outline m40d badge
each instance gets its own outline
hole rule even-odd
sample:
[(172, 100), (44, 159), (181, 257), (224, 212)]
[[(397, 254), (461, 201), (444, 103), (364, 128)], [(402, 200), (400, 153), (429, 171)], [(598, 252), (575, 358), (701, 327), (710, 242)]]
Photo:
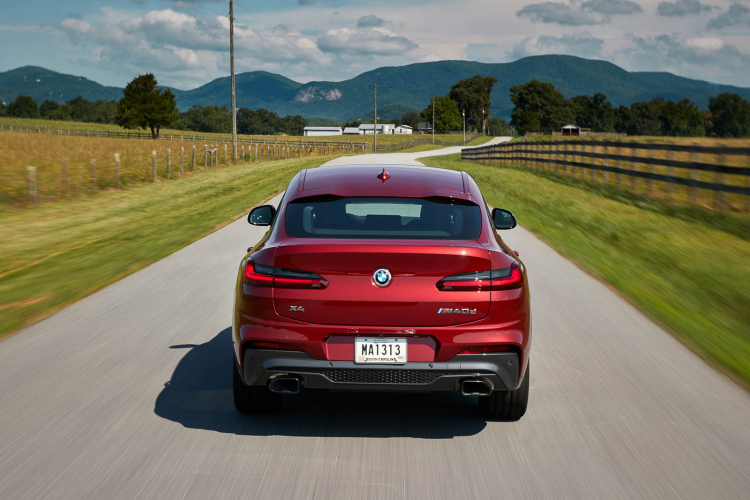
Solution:
[(440, 308), (436, 314), (459, 314), (474, 315), (477, 313), (477, 309), (471, 309), (465, 308), (461, 309), (457, 308)]

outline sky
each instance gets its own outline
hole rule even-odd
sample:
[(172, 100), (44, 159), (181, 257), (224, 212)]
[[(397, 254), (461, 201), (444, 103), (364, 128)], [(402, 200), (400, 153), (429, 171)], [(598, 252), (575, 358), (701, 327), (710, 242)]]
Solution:
[[(666, 71), (692, 78), (750, 88), (750, 0), (573, 0), (551, 1), (515, 0), (239, 0), (234, 2), (236, 73), (259, 70), (277, 73), (303, 83), (315, 80), (340, 81), (382, 66), (397, 66), (420, 62), (457, 59), (487, 62), (510, 62), (533, 54), (567, 54), (612, 62), (630, 71)], [(229, 73), (229, 1), (199, 0), (77, 0), (69, 3), (56, 0), (25, 0), (0, 5), (0, 72), (31, 64), (121, 87), (138, 74), (153, 73), (161, 84), (189, 90)]]

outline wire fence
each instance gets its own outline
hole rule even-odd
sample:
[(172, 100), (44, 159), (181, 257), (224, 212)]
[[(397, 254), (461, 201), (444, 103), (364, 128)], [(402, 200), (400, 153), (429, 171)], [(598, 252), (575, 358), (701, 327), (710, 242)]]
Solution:
[(726, 209), (750, 211), (750, 147), (731, 147), (721, 144), (714, 146), (662, 144), (591, 140), (580, 141), (517, 142), (471, 148), (462, 150), (462, 160), (517, 167), (576, 177), (593, 182), (608, 184), (678, 203), (682, 202), (696, 206), (711, 207), (720, 213)]
[(269, 163), (287, 159), (337, 155), (340, 150), (332, 145), (314, 144), (243, 144), (238, 147), (237, 157), (233, 158), (231, 144), (205, 144), (184, 142), (166, 143), (148, 142), (137, 148), (128, 147), (114, 148), (110, 143), (98, 149), (68, 150), (69, 155), (54, 157), (55, 153), (60, 144), (23, 141), (20, 146), (39, 152), (38, 161), (27, 161), (24, 166), (0, 168), (0, 204), (8, 205), (33, 204), (60, 199), (76, 198), (93, 194), (101, 190), (125, 188), (137, 183), (169, 181), (192, 173), (238, 164)]
[[(151, 133), (141, 132), (71, 129), (10, 125), (0, 124), (0, 131), (9, 131), (63, 136), (120, 139), (154, 140)], [(281, 139), (277, 138), (271, 139), (237, 137), (238, 144), (253, 145), (257, 144), (265, 146), (270, 144), (303, 147), (323, 147), (338, 154), (356, 154), (374, 151), (374, 144), (370, 142), (340, 141), (312, 141)], [(461, 141), (445, 141), (426, 137), (404, 142), (381, 144), (377, 145), (377, 152), (394, 152), (425, 144), (433, 144), (445, 146), (457, 146), (462, 145)], [(231, 137), (226, 136), (192, 133), (180, 133), (158, 134), (155, 140), (166, 141), (178, 141), (232, 143)], [(465, 142), (469, 143), (482, 135), (476, 134)]]

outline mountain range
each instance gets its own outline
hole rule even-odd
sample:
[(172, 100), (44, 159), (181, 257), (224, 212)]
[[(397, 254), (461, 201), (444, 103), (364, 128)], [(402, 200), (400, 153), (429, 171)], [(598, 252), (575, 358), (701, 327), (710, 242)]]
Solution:
[[(530, 56), (510, 63), (483, 63), (467, 61), (444, 61), (412, 64), (407, 66), (378, 68), (341, 82), (319, 81), (300, 83), (280, 75), (259, 71), (236, 74), (237, 107), (264, 108), (283, 116), (288, 114), (342, 120), (371, 116), (373, 107), (373, 85), (377, 85), (379, 119), (389, 119), (400, 116), (409, 109), (422, 110), (428, 105), (430, 96), (446, 94), (455, 82), (478, 74), (495, 77), (498, 81), (494, 86), (491, 111), (493, 115), (508, 118), (512, 110), (509, 94), (509, 87), (535, 79), (552, 83), (568, 98), (583, 94), (604, 93), (615, 106), (661, 97), (670, 100), (690, 99), (705, 109), (708, 105), (709, 98), (723, 92), (735, 93), (750, 101), (750, 89), (691, 79), (664, 72), (629, 72), (609, 62), (562, 55)], [(0, 73), (0, 100), (10, 103), (19, 95), (30, 95), (40, 103), (47, 99), (65, 102), (80, 95), (89, 100), (109, 99), (117, 100), (123, 95), (120, 88), (103, 86), (83, 77), (62, 74), (39, 67), (28, 66)], [(230, 77), (223, 77), (191, 90), (174, 89), (179, 109), (184, 111), (194, 105), (230, 106)]]

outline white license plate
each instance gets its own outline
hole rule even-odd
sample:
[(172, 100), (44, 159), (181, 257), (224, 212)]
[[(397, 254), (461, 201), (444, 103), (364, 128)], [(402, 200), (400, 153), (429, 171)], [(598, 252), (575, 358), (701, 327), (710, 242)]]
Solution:
[(355, 363), (364, 364), (405, 364), (407, 361), (407, 342), (405, 338), (369, 338), (359, 337), (355, 339)]

